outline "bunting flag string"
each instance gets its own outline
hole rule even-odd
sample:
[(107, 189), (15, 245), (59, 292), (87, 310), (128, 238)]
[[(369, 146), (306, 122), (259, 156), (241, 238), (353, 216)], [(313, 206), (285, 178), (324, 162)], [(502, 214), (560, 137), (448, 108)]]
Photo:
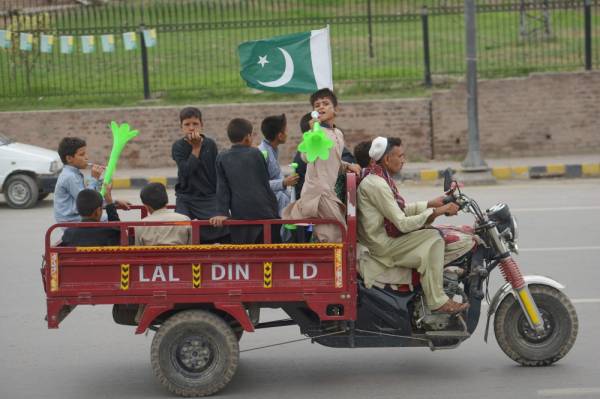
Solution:
[(10, 48), (11, 44), (11, 32), (7, 30), (0, 30), (0, 48)]
[(54, 45), (54, 36), (52, 35), (41, 34), (40, 37), (40, 51), (43, 53), (51, 53), (53, 49)]
[[(10, 49), (14, 46), (18, 46), (18, 50), (30, 52), (39, 44), (39, 52), (47, 54), (54, 52), (57, 37), (58, 39), (58, 46), (60, 54), (74, 54), (77, 42), (82, 54), (93, 54), (97, 49), (96, 42), (96, 36), (92, 35), (83, 35), (79, 36), (65, 35), (56, 36), (52, 34), (42, 33), (36, 34), (28, 32), (24, 32), (14, 33), (7, 29), (0, 29), (0, 49)], [(115, 34), (103, 34), (99, 36), (99, 46), (104, 53), (112, 53), (116, 51)], [(127, 51), (136, 50), (138, 47), (138, 32), (126, 32), (122, 34), (123, 48)], [(157, 30), (154, 28), (141, 30), (143, 42), (146, 48), (151, 48), (157, 46)]]

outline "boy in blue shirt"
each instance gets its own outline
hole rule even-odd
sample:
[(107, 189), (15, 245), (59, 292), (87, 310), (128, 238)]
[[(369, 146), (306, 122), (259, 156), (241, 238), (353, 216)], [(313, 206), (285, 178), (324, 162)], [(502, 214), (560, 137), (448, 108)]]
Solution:
[(269, 184), (276, 197), (278, 205), (279, 215), (281, 215), (281, 211), (289, 204), (291, 199), (290, 194), (287, 188), (298, 184), (299, 175), (294, 174), (284, 178), (278, 160), (278, 146), (285, 143), (287, 139), (287, 123), (285, 114), (275, 116), (269, 116), (262, 121), (261, 128), (264, 138), (259, 145), (259, 149), (267, 154), (266, 158), (269, 177)]
[[(88, 167), (88, 161), (87, 148), (85, 140), (75, 137), (64, 137), (59, 144), (58, 152), (64, 166), (57, 180), (54, 193), (54, 215), (57, 223), (66, 222), (80, 221), (81, 218), (76, 205), (76, 199), (79, 192), (87, 188), (94, 190), (98, 190), (101, 186), (100, 181), (100, 177), (105, 168), (99, 165), (92, 165), (91, 173), (91, 177), (86, 186), (82, 171)], [(130, 203), (122, 201), (114, 201), (119, 206), (128, 208)]]

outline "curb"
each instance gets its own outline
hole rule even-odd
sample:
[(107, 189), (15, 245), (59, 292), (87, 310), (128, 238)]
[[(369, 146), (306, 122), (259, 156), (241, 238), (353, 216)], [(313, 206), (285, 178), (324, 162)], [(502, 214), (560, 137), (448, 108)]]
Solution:
[[(567, 178), (596, 177), (600, 177), (600, 163), (590, 163), (588, 164), (550, 164), (542, 166), (523, 166), (501, 167), (495, 167), (491, 168), (491, 172), (494, 177), (499, 180), (520, 179), (534, 179), (562, 177)], [(401, 180), (429, 181), (433, 181), (442, 178), (444, 170), (425, 169), (423, 170), (402, 172)]]
[[(550, 164), (542, 166), (527, 166), (495, 167), (491, 168), (491, 172), (494, 177), (499, 180), (556, 178), (560, 177), (567, 178), (600, 177), (600, 163), (591, 163), (587, 164)], [(177, 177), (154, 176), (146, 178), (117, 178), (113, 179), (113, 189), (143, 188), (146, 184), (153, 182), (159, 182), (163, 184), (168, 188), (173, 188), (177, 182)], [(415, 171), (406, 171), (401, 173), (401, 180), (426, 181), (434, 181), (442, 178), (444, 170), (426, 169)]]

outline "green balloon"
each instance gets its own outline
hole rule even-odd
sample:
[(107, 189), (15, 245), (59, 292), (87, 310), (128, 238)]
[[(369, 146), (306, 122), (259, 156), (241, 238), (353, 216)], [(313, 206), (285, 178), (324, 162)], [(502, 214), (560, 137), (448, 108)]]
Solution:
[(315, 121), (312, 130), (308, 131), (303, 134), (303, 139), (298, 147), (298, 151), (306, 154), (307, 160), (309, 162), (313, 162), (318, 158), (323, 160), (327, 160), (334, 145), (334, 142), (326, 134), (321, 127), (318, 121)]
[[(113, 120), (110, 125), (113, 136), (113, 144), (111, 152), (104, 175), (104, 184), (110, 184), (112, 181), (112, 175), (116, 169), (117, 163), (123, 149), (128, 142), (140, 133), (136, 130), (130, 130), (129, 124), (125, 123), (119, 125)], [(106, 190), (103, 184), (101, 191), (101, 195), (104, 196)]]

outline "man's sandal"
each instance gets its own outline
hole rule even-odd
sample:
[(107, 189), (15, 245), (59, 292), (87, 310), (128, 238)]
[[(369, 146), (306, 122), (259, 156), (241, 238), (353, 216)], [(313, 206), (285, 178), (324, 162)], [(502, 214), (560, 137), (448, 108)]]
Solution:
[(470, 305), (467, 303), (462, 303), (456, 302), (450, 299), (445, 303), (445, 304), (431, 312), (438, 313), (454, 314), (462, 312), (468, 309)]

